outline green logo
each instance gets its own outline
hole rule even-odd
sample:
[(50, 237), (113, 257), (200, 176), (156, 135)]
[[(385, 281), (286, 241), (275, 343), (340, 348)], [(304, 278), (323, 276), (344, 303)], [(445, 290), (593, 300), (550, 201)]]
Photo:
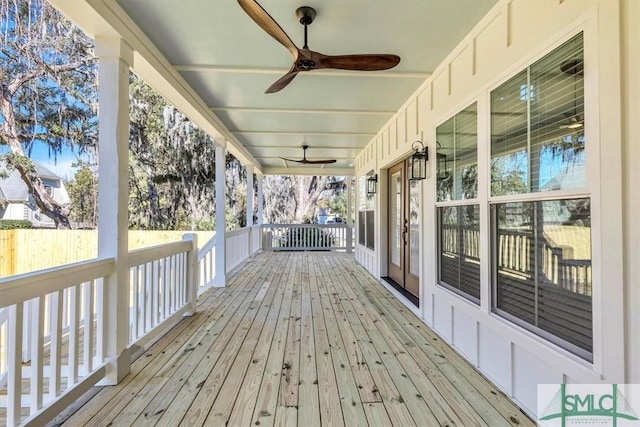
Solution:
[[(604, 392), (594, 392), (591, 388), (588, 392), (574, 393), (567, 392), (567, 384), (561, 384), (559, 389), (543, 412), (539, 417), (539, 421), (559, 420), (562, 427), (566, 426), (568, 419), (574, 425), (601, 423), (612, 423), (613, 427), (617, 427), (619, 420), (638, 421), (639, 419), (631, 406), (619, 388), (617, 384), (602, 386), (608, 389)], [(580, 388), (580, 385), (573, 385), (573, 388)]]

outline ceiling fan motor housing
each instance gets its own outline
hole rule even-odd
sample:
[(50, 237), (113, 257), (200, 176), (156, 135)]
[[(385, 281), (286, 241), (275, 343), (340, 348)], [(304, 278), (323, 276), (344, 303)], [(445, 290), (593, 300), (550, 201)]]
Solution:
[(301, 25), (310, 25), (314, 20), (316, 16), (316, 11), (313, 7), (303, 6), (296, 9), (296, 15)]

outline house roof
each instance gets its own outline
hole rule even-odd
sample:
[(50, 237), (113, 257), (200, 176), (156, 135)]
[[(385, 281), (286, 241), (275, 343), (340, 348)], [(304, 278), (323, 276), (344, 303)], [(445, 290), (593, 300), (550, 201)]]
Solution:
[[(20, 173), (16, 170), (8, 170), (5, 162), (0, 161), (0, 173), (6, 172), (6, 177), (0, 177), (0, 200), (9, 201), (18, 201), (27, 200), (29, 195), (27, 186), (22, 180)], [(38, 163), (34, 163), (41, 179), (54, 180), (59, 181), (61, 178), (47, 168)]]

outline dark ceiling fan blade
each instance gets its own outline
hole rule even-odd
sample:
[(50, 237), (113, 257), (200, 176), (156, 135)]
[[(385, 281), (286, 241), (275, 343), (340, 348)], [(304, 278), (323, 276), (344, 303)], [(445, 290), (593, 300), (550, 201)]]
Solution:
[(373, 71), (386, 70), (395, 67), (400, 61), (400, 56), (389, 54), (365, 54), (343, 55), (326, 55), (315, 52), (312, 52), (312, 56), (315, 63), (315, 69), (331, 68), (336, 69), (362, 71)]
[(336, 161), (335, 159), (317, 160), (308, 160), (306, 157), (306, 150), (309, 148), (307, 144), (302, 146), (303, 152), (303, 158), (299, 160), (290, 159), (281, 157), (280, 158), (286, 161), (289, 161), (304, 164), (326, 164), (335, 163)]
[(300, 163), (309, 164), (331, 164), (336, 162), (336, 160), (334, 159), (318, 160), (314, 160), (302, 159), (304, 160)]
[(264, 93), (272, 93), (277, 92), (281, 90), (289, 84), (295, 78), (298, 73), (296, 69), (295, 64), (289, 71), (288, 73), (283, 76), (271, 85)]
[(289, 50), (294, 60), (295, 60), (298, 54), (298, 49), (286, 33), (272, 17), (254, 0), (238, 0), (238, 2), (243, 9), (261, 28)]
[(337, 161), (335, 159), (317, 160), (309, 160), (305, 158), (301, 159), (291, 159), (280, 157), (282, 160), (299, 163), (304, 164), (329, 164), (334, 163)]

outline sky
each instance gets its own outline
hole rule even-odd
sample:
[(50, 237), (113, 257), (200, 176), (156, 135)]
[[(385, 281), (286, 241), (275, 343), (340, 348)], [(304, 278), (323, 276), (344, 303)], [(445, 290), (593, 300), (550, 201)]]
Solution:
[[(70, 149), (66, 148), (54, 158), (53, 154), (49, 158), (49, 151), (47, 145), (43, 143), (35, 142), (30, 158), (34, 161), (44, 166), (64, 179), (73, 179), (75, 171), (71, 164), (77, 161), (77, 154)], [(10, 151), (9, 147), (5, 145), (0, 145), (0, 154), (2, 154)]]

